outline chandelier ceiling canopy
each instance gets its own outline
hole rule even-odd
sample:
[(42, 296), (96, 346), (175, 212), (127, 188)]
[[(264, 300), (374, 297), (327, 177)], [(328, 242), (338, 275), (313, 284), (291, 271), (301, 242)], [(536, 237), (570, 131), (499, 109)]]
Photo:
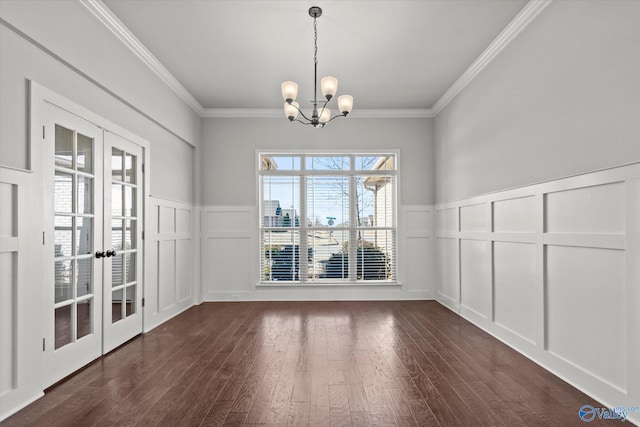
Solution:
[[(338, 97), (338, 105), (339, 113), (331, 118), (331, 110), (326, 106), (329, 102), (337, 93), (338, 81), (335, 77), (329, 76), (321, 78), (321, 88), (322, 94), (325, 99), (318, 100), (317, 93), (317, 68), (318, 64), (317, 55), (317, 18), (322, 15), (322, 8), (313, 5), (308, 12), (313, 19), (314, 37), (314, 87), (313, 110), (310, 117), (304, 114), (300, 108), (299, 103), (295, 101), (298, 93), (298, 84), (292, 81), (284, 81), (281, 86), (282, 95), (285, 101), (284, 106), (285, 115), (291, 122), (295, 121), (318, 128), (322, 128), (329, 122), (338, 117), (345, 117), (351, 112), (353, 105), (353, 97), (349, 95), (342, 95)], [(304, 119), (298, 119), (299, 114)]]

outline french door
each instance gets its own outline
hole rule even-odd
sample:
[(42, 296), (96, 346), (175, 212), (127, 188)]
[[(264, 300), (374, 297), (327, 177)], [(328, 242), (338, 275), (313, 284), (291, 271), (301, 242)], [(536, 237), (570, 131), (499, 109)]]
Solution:
[(103, 352), (108, 352), (142, 331), (141, 281), (142, 275), (141, 240), (142, 226), (142, 148), (112, 132), (104, 131), (104, 155), (105, 163), (104, 232), (103, 247), (107, 248), (104, 257), (104, 308), (103, 312), (104, 344)]
[(46, 360), (47, 385), (53, 384), (96, 358), (121, 344), (142, 331), (142, 247), (141, 242), (142, 218), (142, 148), (83, 119), (51, 105), (45, 105), (43, 119), (43, 159), (45, 206), (45, 232), (43, 236), (45, 250), (46, 316), (44, 349)]

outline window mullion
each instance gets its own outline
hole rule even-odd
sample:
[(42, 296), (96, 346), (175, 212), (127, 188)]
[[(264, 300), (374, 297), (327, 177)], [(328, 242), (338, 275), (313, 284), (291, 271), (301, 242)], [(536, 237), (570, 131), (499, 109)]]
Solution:
[(357, 254), (358, 238), (357, 221), (358, 223), (356, 180), (355, 176), (351, 175), (349, 178), (349, 259), (349, 281), (355, 282), (357, 279)]
[(300, 209), (299, 230), (298, 228), (299, 236), (299, 280), (302, 282), (307, 282), (308, 266), (308, 247), (307, 213), (307, 194), (306, 176), (303, 174), (300, 178), (299, 188), (300, 186), (299, 197)]

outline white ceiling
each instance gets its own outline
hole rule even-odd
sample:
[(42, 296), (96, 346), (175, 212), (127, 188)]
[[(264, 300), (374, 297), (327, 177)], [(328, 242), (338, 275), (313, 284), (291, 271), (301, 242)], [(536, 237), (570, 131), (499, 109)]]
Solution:
[(323, 14), (318, 20), (318, 78), (332, 74), (339, 79), (338, 95), (347, 93), (354, 96), (354, 109), (429, 109), (442, 97), (526, 5), (527, 0), (372, 0), (367, 2), (354, 0), (315, 1), (301, 0), (270, 1), (264, 0), (102, 0), (104, 4), (204, 108), (264, 109), (281, 107), (280, 83), (291, 79), (299, 84), (299, 101), (313, 98), (313, 20), (306, 11), (314, 4), (323, 8)]

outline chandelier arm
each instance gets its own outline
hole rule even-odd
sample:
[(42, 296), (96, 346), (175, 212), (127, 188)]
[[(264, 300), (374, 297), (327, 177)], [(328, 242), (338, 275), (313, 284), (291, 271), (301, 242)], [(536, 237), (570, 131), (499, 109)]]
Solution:
[(313, 121), (307, 117), (300, 108), (293, 104), (293, 103), (289, 104), (291, 105), (297, 109), (298, 111), (304, 118), (310, 122)]
[(323, 112), (324, 112), (325, 108), (327, 105), (329, 101), (330, 100), (326, 100), (323, 105), (320, 112), (318, 114), (318, 118), (320, 118), (321, 117)]
[(346, 115), (344, 114), (341, 114), (337, 115), (331, 118), (331, 119), (324, 123), (326, 124), (330, 122), (339, 117), (346, 117)]
[(304, 125), (312, 125), (313, 123), (309, 121), (310, 122), (306, 122), (299, 120), (301, 119), (294, 119), (296, 120), (292, 120), (298, 122)]

